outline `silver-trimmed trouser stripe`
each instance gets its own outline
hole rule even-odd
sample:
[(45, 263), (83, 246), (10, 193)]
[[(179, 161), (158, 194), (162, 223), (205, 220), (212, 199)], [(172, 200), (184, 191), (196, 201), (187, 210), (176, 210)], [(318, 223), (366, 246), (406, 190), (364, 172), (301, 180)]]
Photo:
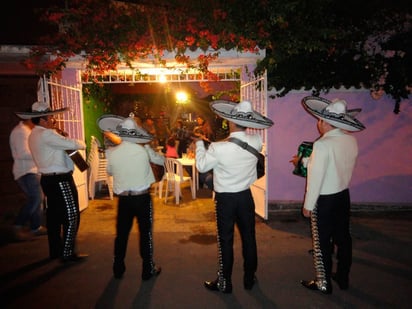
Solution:
[(318, 226), (318, 221), (317, 206), (312, 212), (311, 218), (312, 247), (313, 245), (313, 259), (315, 271), (316, 278), (316, 282), (318, 289), (322, 291), (326, 291), (328, 283), (326, 279), (326, 274), (323, 257), (320, 246), (320, 238)]

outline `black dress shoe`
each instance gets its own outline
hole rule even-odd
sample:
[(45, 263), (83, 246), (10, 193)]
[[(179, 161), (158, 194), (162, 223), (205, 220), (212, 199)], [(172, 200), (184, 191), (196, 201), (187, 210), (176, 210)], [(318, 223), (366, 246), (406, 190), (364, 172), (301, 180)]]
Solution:
[(301, 284), (305, 287), (311, 290), (317, 290), (325, 294), (331, 294), (332, 292), (332, 287), (330, 283), (319, 283), (315, 280), (308, 281), (306, 280), (301, 280)]
[(161, 267), (155, 266), (154, 266), (150, 272), (143, 272), (142, 275), (142, 280), (146, 281), (150, 279), (155, 276), (158, 276), (161, 272)]
[(349, 280), (347, 279), (343, 279), (340, 277), (335, 273), (333, 273), (331, 277), (338, 285), (341, 290), (348, 290), (349, 286)]
[(244, 275), (244, 288), (247, 290), (251, 290), (253, 288), (255, 281), (256, 283), (256, 278), (254, 274), (252, 275)]
[(118, 279), (122, 278), (125, 271), (126, 270), (124, 262), (114, 262), (113, 265), (113, 273), (115, 278)]
[(87, 254), (72, 254), (74, 255), (63, 257), (61, 258), (61, 262), (64, 264), (72, 263), (76, 263), (84, 261), (88, 256)]
[(219, 291), (218, 284), (218, 279), (217, 279), (213, 281), (204, 281), (204, 286), (208, 289), (214, 291)]
[(212, 281), (206, 281), (204, 282), (204, 286), (208, 289), (212, 291), (220, 291), (227, 294), (232, 293), (232, 283), (227, 281), (228, 280), (224, 280), (223, 285), (224, 286), (220, 286), (218, 277), (216, 280)]

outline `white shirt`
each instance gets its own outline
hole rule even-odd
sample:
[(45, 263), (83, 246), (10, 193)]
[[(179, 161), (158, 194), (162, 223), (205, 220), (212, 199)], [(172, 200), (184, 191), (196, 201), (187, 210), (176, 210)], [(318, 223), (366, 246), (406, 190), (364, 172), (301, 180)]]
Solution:
[(29, 146), (28, 141), (31, 131), (31, 129), (20, 120), (19, 124), (14, 127), (10, 135), (9, 140), (10, 147), (12, 156), (14, 160), (13, 169), (12, 169), (15, 180), (29, 173), (37, 174), (38, 170), (32, 156)]
[(53, 129), (49, 129), (36, 125), (33, 130), (29, 138), (29, 145), (35, 162), (40, 173), (44, 174), (51, 173), (66, 173), (74, 170), (74, 166), (73, 162), (66, 152), (66, 150), (72, 150), (85, 149), (86, 145), (83, 141), (66, 138), (59, 134)]
[[(215, 142), (211, 143), (206, 151), (203, 141), (196, 141), (196, 166), (199, 171), (203, 173), (213, 169), (213, 173), (214, 191), (219, 193), (228, 192), (240, 192), (250, 188), (250, 186), (257, 180), (256, 169), (257, 159), (255, 155), (244, 149), (234, 143), (226, 141)], [(239, 132), (232, 132), (229, 137), (234, 137), (246, 142), (260, 152), (262, 148), (262, 141), (259, 135), (246, 134), (243, 130)]]
[(319, 195), (327, 195), (340, 192), (348, 188), (356, 161), (358, 153), (358, 148), (356, 139), (352, 136), (339, 129), (334, 129), (327, 132), (319, 139), (314, 143), (312, 153), (308, 161), (308, 170), (306, 190), (304, 205), (305, 210), (314, 210)]
[(119, 194), (125, 191), (142, 191), (148, 189), (155, 180), (149, 161), (160, 165), (164, 165), (164, 156), (156, 152), (148, 145), (144, 146), (126, 141), (124, 141), (117, 146), (112, 147), (106, 150), (106, 157), (108, 161), (107, 170), (110, 175), (113, 175), (113, 192)]

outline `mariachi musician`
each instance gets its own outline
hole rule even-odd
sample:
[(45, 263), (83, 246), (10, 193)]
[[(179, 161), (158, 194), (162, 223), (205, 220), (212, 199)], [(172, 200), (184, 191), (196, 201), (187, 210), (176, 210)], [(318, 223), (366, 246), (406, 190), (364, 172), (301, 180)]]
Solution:
[(21, 118), (31, 118), (35, 125), (29, 138), (29, 145), (35, 162), (41, 175), (41, 185), (47, 200), (46, 222), (48, 231), (49, 253), (49, 257), (52, 259), (60, 258), (63, 263), (70, 263), (82, 261), (87, 255), (78, 254), (75, 249), (75, 245), (80, 219), (78, 192), (72, 175), (74, 168), (74, 164), (67, 152), (87, 148), (83, 141), (68, 138), (58, 133), (53, 126), (53, 115), (67, 111), (69, 109), (65, 108), (55, 110), (51, 110), (48, 104), (36, 102), (32, 106), (32, 112), (24, 113), (26, 112), (15, 113)]

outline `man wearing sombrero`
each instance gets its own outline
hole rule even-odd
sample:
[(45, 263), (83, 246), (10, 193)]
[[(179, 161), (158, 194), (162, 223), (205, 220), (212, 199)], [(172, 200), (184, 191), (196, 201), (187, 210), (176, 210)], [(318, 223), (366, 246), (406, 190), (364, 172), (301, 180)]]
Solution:
[[(257, 157), (237, 144), (228, 140), (217, 142), (212, 142), (206, 150), (203, 140), (200, 138), (196, 140), (196, 165), (200, 173), (204, 173), (213, 170), (214, 185), (219, 257), (218, 274), (216, 280), (203, 282), (208, 290), (232, 293), (232, 283), (231, 278), (234, 259), (233, 254), (234, 225), (237, 224), (242, 240), (242, 250), (244, 262), (244, 273), (243, 280), (244, 288), (248, 290), (253, 288), (258, 263), (255, 230), (255, 206), (250, 188), (257, 178), (256, 166)], [(229, 121), (230, 138), (239, 140), (246, 143), (260, 152), (262, 148), (262, 141), (259, 134), (246, 134), (246, 128), (266, 129), (273, 125), (272, 121), (253, 110), (250, 102), (244, 101), (237, 103), (219, 100), (210, 103), (211, 109), (219, 116)]]
[(108, 161), (107, 170), (114, 180), (113, 189), (114, 193), (118, 195), (116, 226), (116, 235), (114, 245), (113, 275), (117, 279), (122, 278), (126, 270), (125, 259), (130, 231), (133, 225), (133, 221), (137, 219), (140, 239), (140, 255), (142, 259), (142, 269), (141, 278), (145, 281), (160, 274), (161, 268), (154, 263), (153, 256), (153, 238), (152, 234), (153, 214), (153, 205), (150, 193), (150, 187), (155, 181), (150, 162), (160, 165), (164, 165), (164, 156), (154, 151), (148, 143), (152, 141), (154, 137), (137, 124), (133, 112), (126, 118), (114, 115), (102, 115), (97, 122), (98, 126), (104, 133), (116, 146), (112, 147), (106, 151), (106, 157)]
[(80, 254), (76, 252), (75, 244), (80, 221), (80, 214), (77, 188), (72, 175), (74, 168), (74, 163), (67, 153), (66, 150), (76, 150), (85, 149), (86, 145), (83, 141), (68, 138), (63, 136), (56, 131), (53, 125), (53, 115), (65, 112), (67, 108), (55, 110), (51, 110), (47, 103), (40, 102), (35, 102), (32, 106), (32, 112), (22, 112), (16, 113), (21, 119), (30, 118), (35, 125), (29, 138), (29, 145), (35, 162), (41, 175), (41, 185), (47, 201), (47, 216), (46, 216), (48, 235), (49, 249), (49, 255), (51, 259), (60, 258), (63, 263), (69, 263), (82, 261), (87, 255)]
[[(301, 280), (301, 284), (308, 289), (317, 290), (325, 294), (332, 293), (331, 278), (335, 280), (342, 290), (348, 289), (349, 283), (349, 274), (352, 262), (352, 241), (350, 233), (350, 197), (348, 188), (356, 162), (358, 151), (357, 140), (347, 132), (362, 131), (365, 127), (354, 117), (361, 109), (347, 110), (346, 101), (338, 100), (331, 101), (317, 97), (309, 96), (304, 98), (302, 102), (305, 109), (319, 120), (317, 126), (321, 136), (313, 143), (313, 150), (307, 162), (307, 178), (305, 198), (301, 214), (311, 219), (311, 225), (313, 248), (313, 257), (316, 276), (314, 280)], [(332, 275), (332, 253), (334, 244), (337, 248), (337, 268), (336, 273)]]

